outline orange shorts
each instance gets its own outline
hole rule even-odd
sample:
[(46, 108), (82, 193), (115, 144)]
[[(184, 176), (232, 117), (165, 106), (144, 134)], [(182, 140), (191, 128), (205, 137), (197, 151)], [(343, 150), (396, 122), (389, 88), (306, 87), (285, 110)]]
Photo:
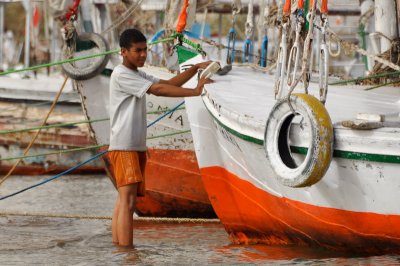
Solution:
[(137, 196), (144, 196), (145, 192), (145, 167), (147, 158), (146, 157), (146, 152), (130, 151), (109, 151), (108, 155), (111, 165), (111, 173), (115, 181), (117, 188), (130, 184), (139, 183)]

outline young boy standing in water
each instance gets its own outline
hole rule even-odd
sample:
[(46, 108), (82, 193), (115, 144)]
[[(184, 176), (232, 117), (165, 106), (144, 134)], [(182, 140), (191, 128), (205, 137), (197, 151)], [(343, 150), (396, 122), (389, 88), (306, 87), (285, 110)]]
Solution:
[(147, 131), (146, 118), (146, 93), (158, 96), (175, 97), (182, 97), (197, 96), (201, 94), (204, 84), (211, 83), (210, 79), (200, 79), (195, 89), (182, 88), (181, 86), (197, 73), (198, 69), (205, 69), (212, 61), (197, 64), (169, 80), (160, 80), (137, 69), (144, 66), (147, 56), (147, 40), (141, 32), (135, 29), (127, 29), (120, 35), (120, 45), (123, 62), (115, 68), (111, 76), (110, 87), (110, 121), (111, 125), (110, 136), (110, 143), (108, 155), (113, 169), (114, 180), (118, 190), (118, 194), (112, 218), (112, 241), (121, 246), (133, 246), (133, 215), (135, 207), (136, 196), (144, 196), (144, 174), (146, 162), (146, 135)]

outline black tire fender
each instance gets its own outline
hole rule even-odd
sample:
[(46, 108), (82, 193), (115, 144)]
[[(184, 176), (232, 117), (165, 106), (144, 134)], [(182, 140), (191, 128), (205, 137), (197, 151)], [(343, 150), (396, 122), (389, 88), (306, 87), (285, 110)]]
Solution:
[[(110, 55), (103, 55), (97, 57), (91, 58), (91, 63), (85, 66), (81, 67), (73, 62), (65, 63), (61, 65), (63, 70), (67, 76), (75, 80), (85, 80), (90, 79), (101, 73), (104, 69), (109, 61)], [(99, 53), (103, 53), (109, 50), (109, 46), (107, 42), (101, 35), (94, 33), (80, 33), (77, 37), (79, 41), (92, 41), (99, 50)], [(63, 56), (65, 57), (67, 48), (68, 47), (64, 46), (63, 51)]]

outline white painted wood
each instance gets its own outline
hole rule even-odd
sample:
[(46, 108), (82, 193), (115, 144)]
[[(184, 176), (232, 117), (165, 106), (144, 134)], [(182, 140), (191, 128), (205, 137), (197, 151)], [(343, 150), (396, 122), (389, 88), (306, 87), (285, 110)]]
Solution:
[(396, 17), (396, 12), (395, 1), (383, 0), (375, 0), (375, 27), (377, 32), (382, 34), (384, 36), (380, 36), (380, 53), (387, 51), (391, 46), (391, 40), (394, 40), (398, 35), (396, 25), (397, 20)]
[[(273, 95), (273, 76), (256, 72), (248, 67), (236, 67), (226, 76), (213, 76), (216, 82), (206, 86), (207, 93), (201, 100), (197, 98), (186, 100), (187, 109), (193, 135), (196, 153), (200, 168), (219, 166), (254, 185), (268, 193), (313, 205), (353, 211), (400, 215), (400, 207), (398, 197), (400, 164), (358, 160), (335, 157), (323, 179), (313, 186), (305, 188), (291, 188), (283, 186), (276, 180), (274, 172), (269, 165), (262, 145), (247, 141), (230, 132), (226, 127), (242, 135), (263, 141), (265, 122), (271, 109), (275, 102)], [(373, 130), (352, 130), (341, 126), (339, 122), (346, 119), (354, 119), (359, 112), (394, 115), (400, 111), (399, 99), (400, 95), (398, 88), (384, 87), (375, 91), (363, 91), (365, 87), (355, 86), (330, 86), (328, 96), (327, 108), (334, 123), (335, 140), (334, 145), (335, 150), (381, 155), (389, 155), (400, 156), (400, 127), (385, 127)], [(301, 126), (294, 124), (291, 130), (289, 139), (294, 146), (306, 147), (309, 140), (306, 123)], [(318, 95), (318, 86), (311, 84), (310, 89), (311, 94)], [(295, 159), (302, 160), (304, 156), (294, 155)]]

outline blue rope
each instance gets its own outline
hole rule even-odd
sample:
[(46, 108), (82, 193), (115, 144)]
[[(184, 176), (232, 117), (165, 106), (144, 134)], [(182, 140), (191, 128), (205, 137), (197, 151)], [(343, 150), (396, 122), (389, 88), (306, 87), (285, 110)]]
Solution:
[(266, 67), (267, 65), (268, 46), (268, 37), (269, 36), (265, 35), (262, 42), (261, 58), (260, 65), (262, 67)]
[[(10, 194), (6, 196), (0, 197), (0, 201), (19, 194), (26, 191), (31, 189), (42, 185), (58, 178), (80, 167), (81, 166), (86, 164), (90, 162), (104, 154), (108, 152), (108, 150), (107, 150), (97, 154), (85, 161), (80, 163), (77, 165), (63, 172), (58, 174), (55, 176), (45, 180), (41, 182), (23, 189), (16, 192)], [(159, 117), (148, 125), (147, 124), (147, 128), (148, 128), (155, 124), (162, 119), (171, 113), (172, 113), (177, 110), (180, 106), (184, 104), (184, 101), (180, 103), (175, 107)]]
[(164, 31), (166, 30), (162, 29), (160, 30), (150, 39), (149, 43), (155, 42), (157, 40), (166, 32)]
[(39, 183), (28, 187), (13, 193), (6, 196), (1, 197), (0, 200), (3, 200), (10, 197), (14, 196), (23, 192), (39, 186), (58, 178), (78, 168), (83, 165), (88, 163), (102, 155), (106, 153), (107, 151), (107, 150), (100, 153), (99, 153), (85, 161), (63, 172), (55, 176), (45, 180)]
[[(230, 28), (228, 35), (228, 42), (227, 53), (227, 57), (226, 61), (228, 65), (233, 64), (234, 60), (234, 55), (236, 36), (236, 32), (234, 28)], [(231, 47), (231, 43), (232, 41), (232, 45)]]
[(151, 127), (153, 125), (171, 113), (172, 113), (177, 110), (180, 106), (184, 104), (184, 101), (183, 101), (175, 107), (164, 114), (152, 122), (148, 125), (147, 124), (147, 128)]
[(252, 61), (252, 57), (253, 47), (252, 43), (250, 39), (246, 39), (246, 40), (244, 44), (244, 48), (243, 63), (247, 63), (245, 62), (251, 63)]

